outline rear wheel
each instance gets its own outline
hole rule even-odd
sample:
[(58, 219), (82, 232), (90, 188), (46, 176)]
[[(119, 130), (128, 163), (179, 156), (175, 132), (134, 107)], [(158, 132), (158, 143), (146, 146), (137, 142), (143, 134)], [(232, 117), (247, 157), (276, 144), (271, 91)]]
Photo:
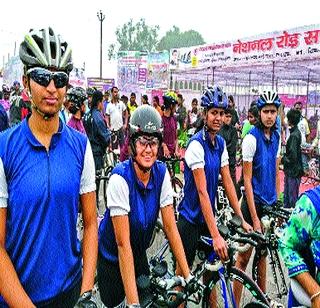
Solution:
[[(263, 293), (252, 279), (243, 272), (237, 268), (233, 267), (230, 271), (230, 282), (238, 281), (243, 285), (243, 289), (240, 303), (238, 307), (269, 307), (267, 299)], [(204, 291), (202, 302), (202, 307), (205, 308), (210, 307), (210, 296), (212, 290), (215, 290), (216, 296), (215, 303), (211, 303), (214, 307), (234, 307), (232, 299), (229, 293), (226, 288), (227, 288), (226, 284), (221, 279), (217, 278), (209, 282), (207, 286)], [(251, 306), (249, 305), (255, 304), (255, 306)], [(231, 285), (229, 289), (232, 289)]]

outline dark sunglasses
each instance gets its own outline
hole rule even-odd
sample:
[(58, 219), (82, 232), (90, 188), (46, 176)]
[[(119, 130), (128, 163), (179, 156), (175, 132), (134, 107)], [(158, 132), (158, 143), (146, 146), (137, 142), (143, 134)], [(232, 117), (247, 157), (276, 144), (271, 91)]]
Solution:
[(150, 145), (150, 147), (154, 149), (158, 147), (159, 145), (159, 139), (156, 137), (148, 137), (150, 138), (143, 136), (138, 136), (136, 140), (136, 144), (137, 142), (139, 143), (141, 147), (147, 148), (148, 145)]
[(54, 84), (57, 89), (62, 88), (68, 85), (69, 77), (67, 73), (61, 71), (53, 72), (43, 68), (32, 68), (27, 71), (27, 76), (28, 76), (37, 83), (42, 86), (47, 87), (49, 84), (52, 79), (54, 83)]

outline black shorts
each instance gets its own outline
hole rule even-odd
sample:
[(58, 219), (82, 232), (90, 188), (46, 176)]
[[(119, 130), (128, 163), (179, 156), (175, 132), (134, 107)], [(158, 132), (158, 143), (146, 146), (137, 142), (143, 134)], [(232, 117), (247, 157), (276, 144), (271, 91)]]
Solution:
[(189, 267), (191, 268), (193, 264), (197, 250), (200, 250), (204, 252), (207, 257), (211, 251), (212, 253), (212, 248), (204, 244), (203, 245), (199, 242), (200, 236), (210, 236), (210, 234), (206, 225), (207, 224), (197, 225), (193, 224), (188, 221), (182, 216), (180, 214), (177, 224), (178, 229), (182, 242), (186, 256)]
[[(125, 293), (120, 270), (119, 263), (109, 262), (103, 257), (99, 254), (98, 259), (97, 273), (98, 275), (98, 283), (100, 294), (101, 300), (105, 306), (109, 307), (113, 307), (117, 306), (123, 302), (125, 298)], [(150, 272), (146, 253), (141, 256), (134, 256), (135, 270), (135, 276), (138, 277), (142, 275), (149, 275)]]
[[(241, 207), (241, 211), (243, 215), (244, 220), (249, 224), (252, 226), (253, 226), (253, 223), (249, 208), (247, 203), (247, 199), (244, 197), (242, 200)], [(255, 203), (256, 207), (256, 210), (258, 218), (261, 220), (264, 214), (263, 211), (263, 206), (260, 204)]]
[(37, 307), (48, 308), (57, 308), (55, 307), (64, 308), (73, 308), (77, 302), (80, 296), (81, 286), (81, 278), (80, 281), (78, 281), (68, 290), (64, 292), (52, 299), (44, 303), (39, 303), (36, 305)]

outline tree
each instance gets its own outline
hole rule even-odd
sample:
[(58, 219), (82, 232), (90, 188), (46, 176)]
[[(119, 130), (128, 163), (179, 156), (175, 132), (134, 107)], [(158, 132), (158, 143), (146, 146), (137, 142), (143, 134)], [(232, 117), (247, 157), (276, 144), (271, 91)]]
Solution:
[(159, 50), (169, 50), (173, 48), (177, 48), (194, 46), (199, 45), (205, 44), (205, 42), (202, 37), (201, 34), (194, 30), (184, 31), (186, 32), (181, 32), (179, 28), (177, 26), (173, 26), (173, 28), (168, 31), (165, 35), (159, 42), (157, 48)]
[(114, 58), (119, 50), (144, 51), (155, 51), (158, 41), (158, 36), (159, 26), (149, 26), (145, 23), (145, 19), (141, 18), (135, 25), (132, 19), (121, 27), (122, 28), (118, 27), (115, 34), (117, 38), (117, 45), (120, 47), (116, 49), (116, 44), (110, 44), (108, 51), (108, 55), (109, 59)]

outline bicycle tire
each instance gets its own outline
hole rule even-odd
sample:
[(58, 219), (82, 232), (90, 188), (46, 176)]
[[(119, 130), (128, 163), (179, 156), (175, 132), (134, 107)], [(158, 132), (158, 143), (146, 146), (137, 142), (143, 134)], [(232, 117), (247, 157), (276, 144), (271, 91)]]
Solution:
[[(280, 299), (285, 298), (286, 294), (287, 295), (285, 291), (281, 288), (282, 284), (281, 285), (279, 284), (280, 291), (275, 283), (279, 283), (278, 279), (281, 279), (280, 272), (281, 270), (283, 274), (283, 269), (280, 264), (281, 269), (277, 268), (277, 272), (273, 273), (273, 268), (272, 271), (272, 279), (267, 281), (267, 287), (269, 298), (274, 299)], [(252, 278), (255, 283), (257, 283), (258, 279), (258, 267), (257, 265), (261, 256), (259, 253), (255, 252), (254, 257), (252, 263)], [(274, 256), (280, 260), (279, 254), (277, 250), (272, 251), (279, 256)], [(267, 260), (267, 266), (272, 263), (272, 261), (268, 262)], [(277, 276), (276, 281), (274, 279), (274, 274)], [(269, 252), (268, 250), (268, 256), (266, 257), (270, 258)], [(273, 266), (277, 266), (275, 263)], [(282, 283), (281, 280), (280, 283)]]
[[(257, 306), (255, 307), (268, 307), (269, 303), (267, 298), (254, 281), (242, 271), (235, 267), (230, 268), (230, 280), (232, 281), (236, 280), (243, 284), (243, 288), (241, 300), (239, 307), (244, 307), (254, 302)], [(204, 290), (202, 301), (202, 308), (206, 308), (210, 307), (209, 301), (209, 297), (211, 292), (214, 287), (219, 288), (218, 283), (219, 285), (220, 279), (216, 280), (211, 280)], [(216, 307), (226, 307), (225, 299), (217, 295)], [(233, 307), (232, 301), (229, 297), (229, 294), (227, 294), (228, 298), (228, 307)]]
[(107, 205), (107, 188), (108, 184), (113, 168), (112, 166), (108, 166), (105, 171), (105, 173), (103, 181), (103, 197), (105, 205), (106, 208)]

